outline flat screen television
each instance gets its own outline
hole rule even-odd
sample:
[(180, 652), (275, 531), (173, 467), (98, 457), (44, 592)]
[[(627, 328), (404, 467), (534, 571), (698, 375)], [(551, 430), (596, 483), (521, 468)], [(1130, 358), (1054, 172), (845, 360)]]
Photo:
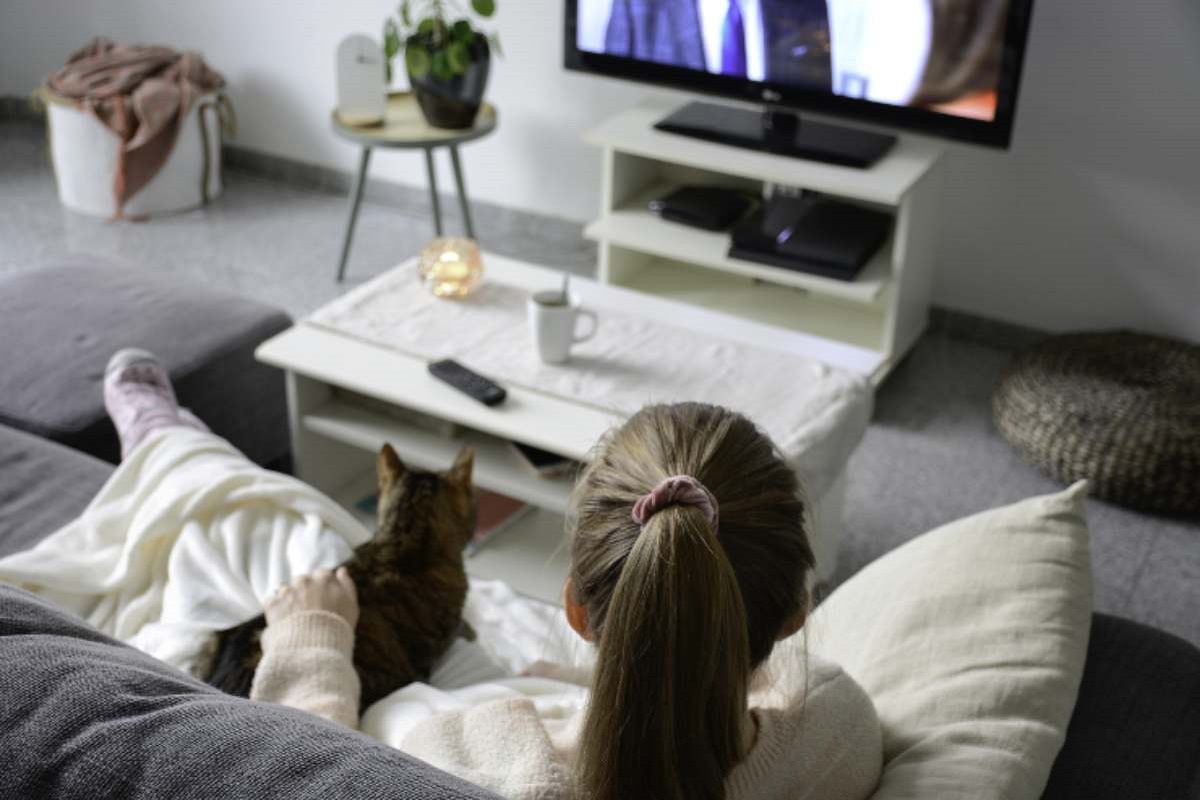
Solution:
[(566, 68), (761, 103), (769, 113), (761, 114), (696, 102), (659, 125), (666, 130), (742, 145), (865, 167), (883, 153), (895, 138), (797, 120), (792, 110), (808, 110), (1002, 148), (1009, 146), (1033, 0), (566, 0), (565, 60)]

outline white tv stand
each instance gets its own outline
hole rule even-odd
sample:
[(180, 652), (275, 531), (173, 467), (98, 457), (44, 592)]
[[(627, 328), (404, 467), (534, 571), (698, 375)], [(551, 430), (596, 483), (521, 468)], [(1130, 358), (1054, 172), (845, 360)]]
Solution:
[[(878, 384), (914, 343), (926, 326), (935, 256), (938, 188), (936, 166), (943, 152), (938, 146), (904, 138), (871, 169), (856, 169), (742, 149), (657, 131), (653, 125), (673, 110), (672, 104), (648, 103), (615, 115), (585, 134), (584, 141), (603, 148), (602, 214), (584, 233), (599, 244), (600, 281), (709, 308), (808, 335), (827, 363), (856, 368), (841, 356), (847, 345), (878, 355), (869, 373)], [(719, 185), (761, 191), (766, 183), (809, 189), (893, 212), (896, 220), (890, 240), (852, 283), (727, 257), (731, 236), (663, 221), (647, 209), (648, 202), (683, 184)]]

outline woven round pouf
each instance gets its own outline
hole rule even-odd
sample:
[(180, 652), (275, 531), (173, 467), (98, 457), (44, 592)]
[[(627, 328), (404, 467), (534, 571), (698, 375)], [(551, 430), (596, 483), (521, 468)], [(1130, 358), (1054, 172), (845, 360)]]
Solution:
[(1093, 495), (1137, 509), (1178, 514), (1200, 514), (1200, 347), (1172, 339), (1127, 332), (1056, 335), (1016, 357), (1004, 372), (993, 398), (993, 415), (999, 431), (1025, 459), (1064, 483), (1087, 477), (1091, 482)]

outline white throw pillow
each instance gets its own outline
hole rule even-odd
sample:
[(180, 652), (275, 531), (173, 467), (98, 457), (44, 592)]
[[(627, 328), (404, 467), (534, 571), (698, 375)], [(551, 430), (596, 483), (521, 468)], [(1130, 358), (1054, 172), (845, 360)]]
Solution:
[(1085, 481), (1060, 493), (1034, 498), (953, 522), (909, 542), (872, 563), (837, 589), (813, 614), (806, 628), (806, 647), (841, 665), (868, 693), (876, 705), (884, 733), (884, 772), (874, 798), (973, 798), (1036, 799), (1042, 794), (1072, 713), (1083, 669), (1092, 610), (1090, 550), (1084, 514)]

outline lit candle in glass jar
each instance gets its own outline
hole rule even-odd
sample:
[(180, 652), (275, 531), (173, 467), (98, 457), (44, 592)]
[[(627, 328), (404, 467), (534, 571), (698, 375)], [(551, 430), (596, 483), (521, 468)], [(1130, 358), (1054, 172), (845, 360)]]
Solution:
[(483, 268), (481, 253), (477, 244), (473, 239), (454, 237), (440, 237), (432, 240), (421, 251), (418, 268), (422, 279), (435, 296), (446, 298), (461, 298), (469, 294), (482, 278)]

